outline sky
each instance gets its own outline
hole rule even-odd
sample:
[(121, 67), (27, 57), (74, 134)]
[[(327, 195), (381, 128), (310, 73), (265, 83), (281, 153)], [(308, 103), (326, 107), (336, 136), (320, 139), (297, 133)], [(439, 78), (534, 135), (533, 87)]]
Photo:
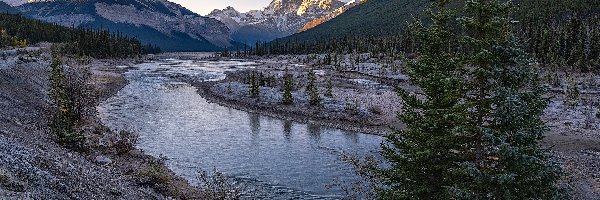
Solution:
[(169, 0), (179, 4), (201, 15), (205, 15), (209, 14), (212, 10), (217, 9), (223, 9), (228, 6), (232, 6), (237, 10), (241, 12), (246, 12), (250, 10), (259, 10), (267, 6), (273, 0)]
[[(246, 12), (250, 10), (259, 10), (267, 6), (273, 0), (169, 0), (179, 4), (201, 15), (206, 15), (215, 9), (223, 9), (228, 6), (232, 6), (238, 11), (242, 12)], [(341, 0), (346, 2), (349, 0)]]

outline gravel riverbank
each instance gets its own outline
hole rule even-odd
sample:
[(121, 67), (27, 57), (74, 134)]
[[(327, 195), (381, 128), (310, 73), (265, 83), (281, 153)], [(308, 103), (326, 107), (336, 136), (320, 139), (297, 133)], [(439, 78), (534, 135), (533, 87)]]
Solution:
[(48, 95), (50, 67), (50, 55), (45, 48), (27, 48), (34, 54), (28, 55), (18, 54), (13, 51), (5, 51), (6, 59), (0, 60), (0, 199), (166, 199), (170, 197), (179, 198), (201, 198), (200, 192), (170, 171), (159, 159), (149, 156), (138, 150), (125, 153), (117, 153), (109, 144), (101, 142), (103, 138), (110, 138), (118, 135), (100, 124), (95, 112), (95, 107), (100, 101), (113, 95), (127, 83), (122, 74), (138, 60), (89, 60), (84, 64), (65, 57), (66, 68), (73, 76), (86, 77), (85, 85), (92, 89), (88, 111), (76, 128), (87, 136), (87, 149), (82, 152), (70, 150), (58, 144), (56, 136), (51, 133), (47, 125), (51, 101)]

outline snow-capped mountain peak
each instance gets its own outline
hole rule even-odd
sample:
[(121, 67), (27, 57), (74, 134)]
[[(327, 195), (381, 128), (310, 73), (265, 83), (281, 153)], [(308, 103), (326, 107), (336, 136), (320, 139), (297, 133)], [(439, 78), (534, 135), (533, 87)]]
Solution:
[(241, 13), (230, 7), (222, 10), (215, 10), (207, 16), (217, 19), (227, 25), (232, 32), (232, 36), (235, 40), (252, 42), (257, 40), (266, 41), (296, 33), (301, 28), (308, 22), (326, 15), (334, 11), (345, 4), (338, 0), (273, 0), (269, 5), (262, 10), (256, 10), (245, 13)]

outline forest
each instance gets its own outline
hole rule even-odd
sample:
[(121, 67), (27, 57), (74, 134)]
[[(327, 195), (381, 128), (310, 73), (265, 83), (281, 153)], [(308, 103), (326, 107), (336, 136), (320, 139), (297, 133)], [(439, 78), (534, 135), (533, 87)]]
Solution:
[(125, 58), (138, 56), (144, 54), (161, 52), (160, 48), (154, 45), (143, 45), (140, 41), (135, 38), (129, 37), (118, 32), (114, 33), (109, 30), (98, 29), (66, 27), (26, 18), (20, 15), (8, 14), (0, 14), (0, 48), (9, 46), (18, 47), (23, 47), (29, 44), (33, 44), (41, 42), (60, 43), (64, 44), (63, 52), (70, 54), (81, 56), (88, 56), (96, 58)]
[[(525, 46), (526, 52), (535, 57), (543, 66), (554, 69), (561, 67), (573, 68), (585, 72), (592, 71), (596, 72), (600, 71), (600, 18), (598, 14), (600, 10), (600, 2), (592, 0), (562, 0), (558, 1), (544, 0), (522, 0), (515, 3), (515, 8), (512, 14), (517, 21), (511, 22), (515, 25), (513, 30)], [(405, 28), (394, 34), (378, 35), (368, 34), (374, 32), (365, 29), (364, 33), (340, 34), (336, 37), (308, 40), (304, 37), (303, 33), (271, 42), (256, 43), (250, 53), (258, 55), (306, 54), (317, 53), (343, 54), (356, 53), (369, 53), (397, 58), (403, 55), (409, 55), (415, 52), (417, 46), (415, 36), (409, 30), (407, 26), (410, 21), (404, 22), (395, 22)], [(340, 24), (330, 23), (326, 25), (334, 27)], [(318, 29), (317, 31), (327, 31)]]

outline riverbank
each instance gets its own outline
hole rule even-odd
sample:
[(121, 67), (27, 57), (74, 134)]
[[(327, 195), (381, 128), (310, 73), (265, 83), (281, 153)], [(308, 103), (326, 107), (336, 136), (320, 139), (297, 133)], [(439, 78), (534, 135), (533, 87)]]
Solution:
[[(380, 66), (373, 63), (365, 63), (355, 66), (358, 70), (342, 70), (336, 69), (331, 65), (319, 65), (306, 57), (284, 56), (269, 58), (254, 58), (249, 60), (259, 63), (251, 69), (239, 70), (227, 72), (225, 79), (212, 82), (203, 82), (195, 80), (186, 80), (198, 89), (200, 94), (209, 101), (237, 109), (288, 120), (371, 134), (384, 135), (395, 129), (400, 129), (404, 127), (395, 117), (402, 107), (401, 102), (395, 91), (394, 87), (399, 86), (405, 89), (414, 90), (412, 86), (408, 85), (404, 76), (391, 68), (382, 70)], [(316, 75), (315, 85), (320, 95), (321, 103), (317, 106), (309, 105), (309, 97), (306, 93), (306, 87), (309, 81), (308, 68), (312, 68)], [(292, 77), (292, 92), (293, 104), (283, 104), (283, 82), (284, 76)], [(253, 74), (261, 84), (259, 97), (253, 97), (249, 94), (250, 78)], [(207, 58), (214, 61), (216, 58)]]
[(47, 124), (52, 101), (49, 96), (50, 54), (47, 46), (27, 48), (27, 52), (11, 50), (2, 52), (4, 56), (0, 61), (0, 148), (0, 199), (35, 199), (41, 197), (52, 199), (137, 199), (202, 198), (200, 191), (169, 170), (161, 159), (149, 156), (138, 150), (119, 152), (111, 139), (124, 134), (113, 132), (101, 124), (95, 112), (95, 106), (103, 100), (115, 94), (127, 84), (122, 74), (129, 68), (144, 59), (106, 60), (64, 58), (65, 69), (68, 73), (68, 77), (83, 81), (81, 87), (88, 97), (82, 119), (77, 124), (77, 129), (87, 137), (84, 151), (75, 151), (65, 148), (57, 143), (56, 136), (51, 133)]
[[(392, 89), (395, 85), (413, 92), (419, 92), (416, 88), (412, 87), (401, 73), (401, 69), (393, 69), (397, 62), (380, 63), (368, 58), (361, 58), (361, 62), (352, 64), (347, 58), (339, 67), (323, 64), (323, 58), (305, 56), (281, 56), (260, 58), (256, 57), (247, 60), (259, 63), (255, 68), (229, 72), (225, 79), (212, 82), (202, 82), (186, 80), (198, 89), (199, 94), (208, 100), (228, 107), (278, 118), (373, 134), (384, 135), (391, 131), (384, 125), (391, 124), (395, 128), (402, 129), (402, 125), (396, 118), (396, 113), (401, 111), (401, 100)], [(562, 181), (572, 185), (576, 199), (594, 199), (600, 196), (600, 128), (599, 103), (598, 96), (600, 89), (600, 76), (587, 74), (548, 74), (543, 77), (557, 76), (546, 80), (549, 88), (549, 105), (543, 116), (549, 128), (541, 145), (551, 150), (557, 159), (564, 167), (566, 174)], [(309, 68), (313, 69), (317, 76), (317, 87), (321, 94), (323, 106), (314, 108), (308, 105), (308, 97), (304, 93)], [(294, 105), (282, 105), (283, 76), (287, 73), (294, 77), (295, 85), (293, 92)], [(261, 86), (258, 99), (249, 95), (249, 78), (251, 74), (264, 78), (267, 83)], [(329, 79), (332, 83), (333, 97), (324, 96)], [(351, 96), (355, 99), (346, 99)], [(272, 79), (274, 83), (269, 83)]]

